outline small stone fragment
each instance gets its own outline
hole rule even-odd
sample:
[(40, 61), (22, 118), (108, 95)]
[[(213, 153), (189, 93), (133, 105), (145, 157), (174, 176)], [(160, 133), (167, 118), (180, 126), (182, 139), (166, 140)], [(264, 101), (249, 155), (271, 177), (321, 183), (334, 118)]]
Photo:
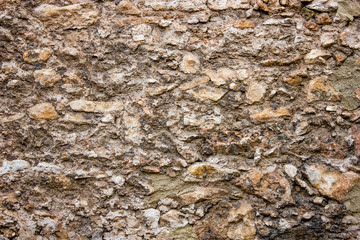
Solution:
[(325, 47), (329, 47), (336, 43), (336, 39), (334, 34), (330, 33), (323, 33), (320, 37), (321, 46)]
[(204, 100), (208, 99), (214, 101), (218, 101), (224, 96), (227, 91), (223, 89), (219, 88), (208, 87), (204, 87), (198, 90), (190, 90), (190, 94), (191, 93), (196, 97)]
[(165, 224), (170, 226), (170, 228), (180, 228), (185, 226), (188, 224), (188, 220), (187, 220), (185, 215), (182, 213), (176, 210), (174, 210), (172, 209), (165, 214), (161, 216), (161, 222), (164, 222)]
[(258, 102), (263, 98), (266, 92), (266, 86), (265, 86), (262, 84), (254, 82), (251, 82), (248, 88), (248, 90), (246, 94), (247, 100), (248, 98), (249, 103), (253, 103)]
[(27, 161), (21, 160), (13, 160), (11, 161), (3, 160), (1, 165), (0, 168), (0, 176), (5, 174), (14, 172), (26, 169), (30, 167), (30, 165)]
[(319, 30), (319, 26), (315, 23), (311, 21), (309, 21), (305, 23), (305, 27), (309, 29), (310, 30), (314, 31), (318, 31)]
[(141, 13), (141, 12), (133, 3), (126, 0), (124, 1), (120, 1), (120, 2), (117, 7), (116, 7), (119, 12), (123, 14), (136, 15), (140, 15)]
[(40, 83), (41, 86), (46, 87), (53, 87), (57, 81), (61, 80), (61, 76), (55, 71), (52, 69), (42, 69), (40, 70), (36, 70), (34, 73), (35, 81)]
[(93, 112), (101, 112), (99, 113), (107, 112), (118, 111), (122, 109), (123, 107), (123, 103), (118, 101), (116, 102), (102, 102), (94, 101), (80, 100), (76, 100), (69, 103), (72, 110), (76, 111)]
[(314, 0), (309, 5), (305, 6), (310, 9), (322, 12), (327, 12), (332, 11), (337, 9), (338, 1), (336, 0)]
[(185, 204), (193, 204), (197, 202), (206, 200), (211, 199), (215, 199), (221, 197), (223, 193), (224, 194), (228, 192), (227, 191), (226, 189), (207, 187), (197, 187), (194, 191), (187, 193), (185, 193), (179, 196)]
[(327, 13), (324, 13), (317, 15), (316, 18), (315, 17), (317, 23), (320, 24), (324, 25), (327, 24), (331, 24), (332, 22), (332, 21)]
[(205, 74), (210, 77), (211, 81), (217, 86), (220, 86), (226, 84), (227, 82), (231, 80), (235, 80), (238, 78), (237, 74), (234, 70), (227, 68), (220, 68), (222, 69), (218, 69), (216, 72), (212, 70), (205, 70)]
[(287, 175), (291, 178), (294, 179), (297, 173), (297, 168), (293, 165), (289, 164), (285, 164), (287, 165), (284, 165), (284, 170)]
[(158, 226), (159, 221), (160, 217), (160, 211), (156, 209), (151, 208), (144, 211), (143, 215), (145, 220), (146, 225), (150, 228), (152, 229), (156, 229)]
[(277, 118), (287, 116), (291, 116), (291, 114), (288, 109), (284, 107), (282, 107), (275, 109), (275, 110), (271, 108), (267, 108), (262, 111), (250, 114), (250, 118), (260, 121), (269, 121), (274, 120)]
[(243, 19), (236, 21), (233, 26), (236, 28), (244, 29), (245, 28), (254, 28), (255, 26), (254, 22), (253, 21), (245, 20), (247, 19)]
[(315, 164), (306, 166), (305, 172), (311, 184), (316, 188), (323, 194), (333, 199), (340, 201), (344, 198), (346, 194), (357, 182), (360, 178), (359, 175), (351, 171), (343, 173), (336, 171), (328, 171), (326, 166), (317, 164)]
[(86, 119), (82, 114), (78, 113), (74, 114), (70, 113), (66, 113), (64, 117), (59, 120), (59, 121), (68, 123), (81, 124), (90, 124), (93, 122), (89, 119)]
[(30, 117), (39, 120), (47, 120), (56, 118), (58, 114), (57, 113), (54, 106), (50, 103), (40, 103), (28, 109), (28, 114), (29, 112)]
[(304, 59), (306, 64), (313, 64), (320, 60), (325, 61), (325, 59), (327, 59), (331, 56), (330, 52), (324, 50), (314, 49), (315, 50), (311, 50), (307, 55), (305, 55)]
[(360, 49), (360, 34), (357, 26), (349, 26), (341, 33), (339, 38), (340, 38), (342, 45), (347, 46), (354, 49)]
[(185, 54), (181, 63), (180, 69), (185, 73), (195, 73), (199, 71), (200, 67), (200, 63), (199, 58), (195, 55), (191, 53), (186, 53), (188, 54)]
[(46, 62), (51, 56), (53, 54), (53, 50), (49, 48), (46, 48), (42, 49), (38, 49), (26, 51), (23, 55), (24, 62), (33, 63), (40, 61)]

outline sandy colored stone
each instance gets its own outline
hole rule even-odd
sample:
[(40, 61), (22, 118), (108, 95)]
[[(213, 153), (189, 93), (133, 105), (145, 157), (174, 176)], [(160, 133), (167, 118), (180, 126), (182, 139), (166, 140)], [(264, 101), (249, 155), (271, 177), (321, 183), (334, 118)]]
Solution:
[(325, 47), (329, 47), (336, 43), (337, 41), (335, 34), (331, 33), (323, 33), (320, 37), (321, 46)]
[(341, 33), (339, 38), (343, 46), (344, 45), (354, 49), (360, 49), (360, 34), (357, 26), (351, 25), (342, 32)]
[(98, 11), (93, 8), (94, 7), (89, 7), (84, 4), (75, 4), (61, 7), (54, 5), (47, 4), (43, 4), (34, 9), (34, 11), (40, 19), (47, 26), (55, 29), (59, 28), (68, 29), (80, 29), (85, 28), (93, 24), (97, 21), (98, 17)]
[(131, 2), (124, 0), (126, 1), (121, 1), (116, 8), (117, 8), (118, 11), (123, 14), (136, 15), (140, 15), (141, 13), (141, 11)]
[(311, 21), (309, 21), (305, 23), (304, 26), (308, 29), (313, 31), (317, 31), (319, 30), (319, 26), (315, 23)]
[(247, 99), (248, 99), (249, 103), (253, 103), (258, 102), (263, 98), (266, 92), (266, 87), (264, 84), (255, 82), (251, 82), (249, 85), (246, 95)]
[(34, 73), (35, 81), (39, 83), (43, 87), (53, 87), (60, 79), (61, 81), (61, 76), (57, 72), (52, 69), (43, 69), (39, 70), (36, 70)]
[(325, 50), (315, 49), (313, 50), (312, 50), (307, 54), (304, 57), (305, 63), (308, 64), (313, 64), (317, 62), (318, 61), (325, 61), (325, 59), (328, 59), (331, 55), (331, 53)]
[(284, 107), (281, 107), (276, 109), (268, 108), (267, 108), (261, 111), (254, 113), (250, 114), (250, 118), (253, 119), (261, 121), (269, 121), (274, 120), (277, 118), (287, 116), (291, 116), (291, 114), (288, 109)]
[(74, 113), (66, 113), (64, 117), (59, 120), (59, 121), (68, 123), (83, 124), (90, 124), (93, 122), (90, 120), (85, 118), (82, 114), (78, 113), (72, 114)]
[(53, 50), (49, 48), (42, 48), (44, 49), (39, 49), (29, 50), (25, 52), (24, 51), (23, 57), (24, 61), (30, 63), (34, 63), (40, 61), (45, 62), (50, 58), (53, 53)]
[(324, 99), (320, 96), (325, 95), (326, 99), (328, 99), (331, 101), (338, 101), (340, 100), (338, 92), (329, 84), (326, 77), (317, 77), (309, 82), (309, 84), (307, 88), (307, 100), (308, 102), (312, 102), (320, 99)]
[(187, 225), (188, 224), (188, 220), (186, 218), (185, 214), (173, 209), (172, 209), (166, 213), (160, 217), (162, 218), (159, 220), (165, 224), (165, 225), (169, 225), (172, 228), (181, 228)]
[(343, 20), (352, 21), (354, 20), (354, 17), (359, 17), (360, 15), (360, 5), (359, 1), (355, 0), (339, 0), (338, 3), (338, 7), (337, 12), (339, 15)]
[(76, 111), (93, 112), (101, 112), (99, 113), (105, 112), (118, 111), (122, 110), (123, 106), (123, 103), (119, 101), (113, 102), (102, 102), (96, 101), (80, 100), (70, 101), (70, 106), (72, 110)]
[(198, 57), (194, 54), (190, 53), (186, 53), (184, 56), (180, 66), (181, 71), (182, 71), (185, 73), (195, 73), (199, 71), (200, 67), (200, 61)]
[(315, 17), (317, 23), (320, 24), (324, 25), (327, 24), (331, 24), (332, 22), (331, 18), (329, 17), (328, 13), (322, 13), (318, 15), (317, 14), (316, 19)]
[(184, 181), (191, 182), (199, 182), (204, 180), (212, 182), (219, 181), (229, 180), (233, 178), (239, 173), (237, 170), (228, 168), (222, 167), (216, 164), (204, 163), (196, 163), (188, 167), (186, 174), (184, 176)]
[(238, 79), (238, 75), (237, 74), (234, 70), (227, 68), (221, 68), (216, 71), (212, 70), (205, 70), (205, 74), (210, 77), (211, 81), (217, 86), (219, 86), (223, 85), (227, 83), (231, 80), (236, 80)]
[(226, 193), (228, 191), (225, 189), (209, 187), (197, 187), (195, 190), (187, 193), (185, 193), (179, 196), (182, 201), (186, 204), (192, 204), (202, 201), (210, 199), (215, 199), (221, 197), (221, 195)]
[(14, 114), (10, 116), (4, 117), (0, 117), (0, 124), (14, 121), (18, 120), (26, 116), (24, 113), (18, 113)]
[(360, 178), (359, 175), (351, 171), (343, 173), (336, 171), (329, 171), (325, 165), (314, 164), (306, 166), (305, 172), (311, 184), (316, 188), (324, 195), (336, 200), (341, 201), (350, 189), (357, 183)]
[(236, 28), (244, 29), (245, 28), (253, 28), (255, 27), (255, 23), (253, 21), (245, 20), (247, 19), (243, 19), (236, 21), (233, 26)]
[(204, 87), (198, 90), (190, 90), (190, 94), (191, 93), (196, 97), (201, 99), (204, 100), (208, 99), (214, 101), (218, 101), (225, 95), (227, 91), (223, 89), (219, 88), (209, 87)]
[(56, 118), (58, 114), (57, 113), (54, 106), (50, 103), (40, 103), (28, 109), (29, 116), (32, 118), (39, 120), (47, 120)]

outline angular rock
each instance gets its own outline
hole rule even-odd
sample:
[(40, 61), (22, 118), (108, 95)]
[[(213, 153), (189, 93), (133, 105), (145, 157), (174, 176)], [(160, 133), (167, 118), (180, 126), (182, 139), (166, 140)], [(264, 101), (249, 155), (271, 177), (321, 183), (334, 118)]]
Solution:
[(53, 87), (57, 81), (61, 80), (61, 76), (55, 71), (52, 69), (42, 69), (40, 70), (36, 70), (34, 73), (35, 81), (41, 83), (39, 84), (43, 87)]
[(330, 57), (331, 57), (331, 53), (327, 51), (324, 50), (314, 49), (315, 50), (311, 50), (307, 55), (305, 55), (304, 59), (306, 64), (313, 64), (319, 61), (323, 62), (324, 61)]
[(53, 54), (53, 50), (49, 48), (45, 48), (41, 49), (37, 49), (26, 51), (23, 55), (24, 62), (33, 63), (40, 61), (46, 62), (51, 56)]
[(133, 3), (126, 0), (125, 1), (121, 1), (116, 8), (117, 8), (118, 11), (123, 14), (136, 15), (140, 15), (141, 13), (141, 12)]
[(216, 164), (204, 163), (196, 163), (188, 167), (187, 171), (185, 175), (184, 181), (189, 182), (199, 182), (205, 180), (212, 182), (221, 181), (231, 180), (233, 178), (239, 173), (237, 170), (228, 168), (223, 168), (220, 166)]
[(78, 100), (74, 100), (76, 101), (71, 101), (70, 104), (71, 109), (75, 111), (94, 112), (104, 113), (105, 112), (119, 111), (123, 109), (123, 103), (119, 101), (115, 102), (102, 102), (96, 101)]
[(82, 114), (78, 113), (74, 114), (70, 113), (66, 113), (64, 117), (59, 120), (59, 121), (68, 123), (81, 124), (90, 124), (93, 122), (90, 120), (85, 118)]
[(29, 116), (32, 118), (39, 120), (47, 120), (56, 118), (58, 115), (56, 111), (54, 106), (50, 103), (40, 103), (28, 109)]
[(209, 87), (204, 87), (197, 90), (190, 90), (190, 93), (194, 95), (197, 98), (204, 100), (208, 99), (214, 101), (218, 101), (225, 95), (227, 91), (223, 89), (219, 88)]
[(266, 92), (266, 87), (265, 85), (254, 82), (251, 82), (248, 88), (248, 90), (246, 94), (247, 100), (248, 98), (249, 103), (253, 103), (258, 102), (263, 98)]
[(310, 81), (308, 86), (307, 89), (307, 101), (311, 103), (312, 102), (319, 100), (327, 99), (331, 101), (338, 101), (340, 100), (338, 92), (328, 83), (327, 78), (327, 77), (323, 76), (325, 77), (318, 77)]
[(220, 68), (222, 69), (218, 69), (216, 72), (212, 70), (207, 70), (206, 69), (205, 74), (209, 76), (211, 80), (216, 86), (220, 86), (225, 84), (229, 82), (227, 81), (233, 80), (237, 80), (238, 77), (236, 72), (234, 70), (227, 68)]
[(354, 17), (359, 17), (360, 15), (360, 2), (356, 0), (339, 0), (338, 3), (338, 8), (337, 12), (342, 19), (344, 20), (348, 20), (353, 21), (354, 19)]
[(284, 174), (283, 170), (279, 167), (275, 166), (272, 166), (262, 169), (257, 168), (252, 170), (240, 177), (236, 181), (236, 185), (241, 187), (245, 191), (251, 194), (261, 197), (271, 203), (275, 203), (277, 207), (289, 204), (294, 202), (292, 195), (292, 191), (291, 183), (287, 179)]
[(336, 43), (337, 41), (334, 34), (332, 33), (323, 33), (320, 37), (321, 46), (325, 47), (329, 47)]
[(152, 229), (156, 229), (158, 226), (158, 225), (160, 218), (160, 211), (156, 209), (150, 208), (152, 209), (146, 209), (143, 214), (144, 219), (147, 226)]
[(259, 112), (254, 113), (250, 114), (250, 118), (253, 119), (260, 121), (271, 121), (276, 119), (280, 117), (291, 116), (291, 114), (288, 109), (289, 108), (281, 107), (276, 109), (275, 110), (271, 108), (267, 108)]
[(354, 49), (360, 49), (360, 36), (359, 27), (353, 25), (348, 27), (342, 32), (341, 33), (339, 38), (340, 38), (342, 45), (344, 45)]
[(199, 58), (195, 55), (191, 53), (186, 53), (188, 54), (185, 54), (181, 63), (180, 68), (184, 73), (195, 73), (199, 71), (200, 67), (200, 62)]
[(171, 228), (180, 228), (184, 227), (188, 224), (188, 220), (187, 220), (185, 215), (182, 213), (176, 210), (173, 210), (173, 209), (169, 211), (166, 214), (162, 215), (160, 221), (167, 225)]
[(305, 172), (311, 184), (316, 188), (324, 195), (336, 200), (341, 201), (350, 189), (357, 183), (360, 178), (360, 176), (352, 171), (348, 172), (342, 173), (338, 171), (329, 171), (325, 165), (315, 164), (306, 166)]
[(336, 10), (338, 6), (338, 1), (336, 0), (314, 0), (309, 5), (305, 6), (310, 9), (322, 12), (327, 12)]
[(215, 200), (217, 199), (228, 192), (226, 189), (217, 188), (209, 187), (197, 187), (194, 191), (186, 193), (183, 194), (179, 196), (182, 201), (186, 204), (193, 204), (201, 201), (208, 200)]
[(354, 142), (354, 152), (356, 156), (360, 157), (360, 125), (354, 124), (351, 129), (352, 131), (352, 138)]
[(56, 29), (58, 28), (69, 29), (80, 29), (85, 28), (93, 24), (97, 21), (98, 17), (98, 11), (91, 7), (89, 7), (85, 4), (76, 4), (60, 7), (53, 5), (47, 4), (43, 4), (34, 9), (34, 11), (40, 19), (48, 27)]

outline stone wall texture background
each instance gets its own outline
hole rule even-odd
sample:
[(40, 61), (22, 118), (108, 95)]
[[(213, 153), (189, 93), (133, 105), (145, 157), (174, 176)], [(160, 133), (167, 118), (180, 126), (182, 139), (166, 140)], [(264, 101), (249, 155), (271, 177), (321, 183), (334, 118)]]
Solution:
[(360, 239), (360, 0), (97, 0), (0, 0), (0, 239), (38, 240), (69, 239), (115, 240), (168, 239), (186, 240), (315, 239)]

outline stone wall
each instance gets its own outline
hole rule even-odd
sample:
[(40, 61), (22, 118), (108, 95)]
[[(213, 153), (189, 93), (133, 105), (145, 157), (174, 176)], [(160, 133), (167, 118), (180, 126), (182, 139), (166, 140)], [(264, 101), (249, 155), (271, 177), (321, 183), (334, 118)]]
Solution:
[(0, 0), (0, 150), (0, 239), (38, 240), (69, 239), (118, 240), (163, 239), (193, 240), (298, 239), (360, 239), (360, 78), (360, 2), (356, 0), (119, 0), (114, 1), (68, 0)]

